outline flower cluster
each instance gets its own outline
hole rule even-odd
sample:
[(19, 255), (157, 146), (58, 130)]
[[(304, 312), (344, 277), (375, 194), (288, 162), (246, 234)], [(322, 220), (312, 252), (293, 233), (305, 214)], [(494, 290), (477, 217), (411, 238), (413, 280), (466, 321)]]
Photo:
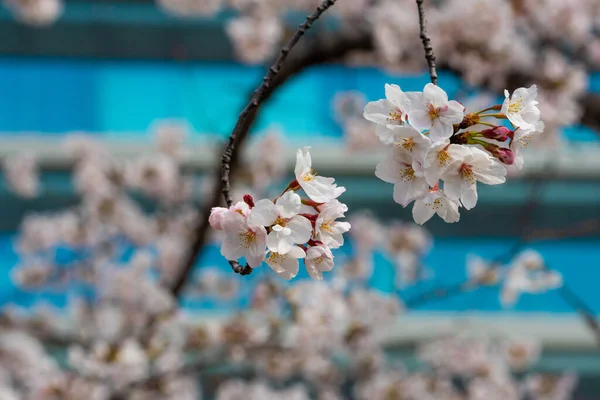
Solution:
[[(459, 207), (474, 208), (478, 200), (477, 183), (495, 185), (504, 183), (507, 171), (503, 164), (522, 166), (523, 162), (519, 152), (532, 135), (543, 130), (536, 98), (537, 90), (535, 85), (529, 88), (519, 88), (511, 96), (507, 91), (504, 103), (477, 112), (467, 113), (465, 108), (457, 101), (449, 100), (445, 91), (436, 85), (427, 84), (422, 92), (404, 92), (396, 85), (385, 85), (386, 99), (368, 103), (364, 111), (364, 118), (377, 124), (377, 135), (382, 143), (390, 147), (386, 158), (377, 165), (375, 176), (386, 182), (394, 184), (393, 200), (405, 207), (414, 201), (413, 216), (417, 223), (423, 224), (436, 213), (446, 222), (450, 223), (459, 221)], [(514, 131), (503, 125), (489, 122), (489, 118), (510, 121)]]
[[(309, 148), (298, 149), (295, 170), (295, 178), (275, 200), (262, 199), (255, 202), (251, 195), (245, 195), (242, 200), (228, 208), (214, 207), (209, 218), (210, 225), (215, 229), (224, 232), (225, 236), (220, 253), (231, 262), (245, 257), (247, 264), (253, 268), (260, 266), (264, 260), (280, 277), (288, 280), (295, 277), (299, 270), (299, 259), (304, 259), (307, 272), (315, 279), (323, 279), (322, 272), (329, 271), (334, 267), (332, 250), (341, 247), (344, 242), (343, 234), (350, 229), (350, 223), (337, 220), (344, 217), (348, 207), (336, 199), (346, 190), (336, 185), (334, 179), (316, 175), (312, 168), (312, 163)], [(307, 194), (309, 198), (303, 198), (296, 192), (301, 189)]]
[(562, 275), (557, 271), (549, 269), (541, 255), (534, 250), (528, 249), (518, 253), (508, 265), (502, 266), (495, 263), (488, 262), (475, 255), (469, 255), (467, 262), (467, 271), (470, 279), (482, 285), (501, 285), (500, 299), (502, 304), (507, 307), (515, 305), (521, 293), (538, 294), (559, 288), (563, 285)]

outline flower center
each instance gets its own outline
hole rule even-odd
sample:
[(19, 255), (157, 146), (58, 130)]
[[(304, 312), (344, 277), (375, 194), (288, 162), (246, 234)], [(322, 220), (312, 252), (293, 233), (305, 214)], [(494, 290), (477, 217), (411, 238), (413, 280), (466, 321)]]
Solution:
[(448, 166), (453, 159), (452, 158), (447, 150), (447, 148), (444, 148), (438, 153), (437, 158), (438, 164), (438, 168), (442, 168)]
[(282, 227), (285, 227), (287, 222), (286, 219), (283, 218), (279, 216), (276, 220), (274, 224), (274, 225), (278, 225)]
[(508, 113), (515, 114), (520, 112), (523, 111), (523, 100), (520, 96), (519, 98), (512, 100), (509, 102)]
[(307, 172), (302, 175), (301, 180), (305, 182), (309, 182), (314, 180), (316, 175), (316, 173), (311, 167), (311, 170)]
[(320, 256), (315, 258), (314, 257), (313, 261), (316, 265), (320, 265), (323, 261), (323, 256)]
[(413, 170), (412, 166), (407, 166), (407, 167), (400, 170), (399, 172), (399, 176), (400, 180), (404, 182), (408, 182), (412, 181), (415, 177), (414, 172), (415, 174), (414, 168)]
[(333, 221), (326, 221), (320, 225), (320, 229), (325, 231), (329, 233), (333, 233)]
[(403, 146), (407, 151), (412, 152), (413, 148), (417, 145), (416, 144), (413, 138), (403, 138), (402, 148)]
[(430, 104), (429, 103), (427, 112), (428, 110), (429, 119), (432, 120), (439, 118), (439, 109), (434, 106), (432, 105), (434, 104)]
[(460, 172), (463, 178), (464, 179), (472, 183), (476, 182), (475, 181), (475, 177), (473, 173), (472, 167), (473, 166), (468, 164), (464, 163), (463, 163), (460, 168)]
[(275, 264), (279, 264), (283, 261), (285, 257), (279, 253), (273, 252), (271, 252), (269, 256), (269, 261)]
[(396, 108), (391, 111), (390, 112), (387, 119), (388, 122), (401, 122), (404, 120), (404, 116), (403, 111), (398, 108)]
[(440, 198), (436, 198), (432, 204), (432, 208), (437, 211), (438, 210), (443, 207), (443, 205)]
[(240, 236), (240, 240), (241, 244), (244, 248), (248, 248), (253, 244), (256, 239), (256, 234), (253, 230), (249, 230), (246, 232), (241, 234)]

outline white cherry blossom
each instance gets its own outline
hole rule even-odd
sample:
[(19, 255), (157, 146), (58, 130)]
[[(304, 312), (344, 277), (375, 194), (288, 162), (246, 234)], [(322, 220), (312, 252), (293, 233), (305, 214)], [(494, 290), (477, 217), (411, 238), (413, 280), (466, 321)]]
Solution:
[(395, 201), (405, 207), (412, 201), (425, 195), (429, 187), (424, 176), (424, 171), (419, 163), (413, 162), (413, 158), (409, 152), (402, 148), (395, 148), (389, 152), (386, 158), (379, 163), (376, 168), (375, 175), (380, 179), (386, 182), (394, 184), (394, 190), (393, 197)]
[(297, 246), (293, 246), (286, 254), (282, 254), (275, 252), (270, 252), (265, 261), (273, 271), (277, 273), (282, 279), (290, 280), (298, 275), (299, 267), (299, 259), (305, 257), (306, 255), (305, 251), (301, 248)]
[(270, 251), (284, 254), (288, 252), (294, 244), (302, 244), (307, 242), (310, 238), (312, 234), (312, 226), (310, 221), (305, 217), (298, 215), (301, 208), (301, 199), (298, 194), (290, 190), (285, 193), (274, 203), (268, 199), (264, 199), (257, 201), (248, 218), (251, 225), (272, 226), (267, 238), (267, 245)]
[(535, 128), (540, 120), (540, 111), (538, 107), (537, 94), (537, 85), (533, 85), (528, 88), (519, 88), (514, 91), (512, 95), (505, 89), (505, 99), (502, 105), (501, 111), (515, 127), (526, 129), (530, 129)]
[(511, 139), (510, 148), (513, 152), (514, 156), (514, 164), (519, 170), (523, 168), (524, 162), (523, 156), (521, 154), (521, 150), (528, 147), (531, 137), (544, 131), (545, 126), (543, 121), (538, 121), (533, 127), (525, 128), (519, 128), (514, 131), (514, 135), (512, 141)]
[(331, 271), (334, 266), (334, 257), (329, 247), (321, 245), (308, 248), (305, 259), (305, 265), (308, 272), (311, 277), (318, 280), (323, 280), (323, 272)]
[(431, 140), (426, 136), (422, 134), (417, 130), (409, 126), (403, 126), (399, 127), (390, 127), (389, 131), (393, 134), (393, 145), (398, 148), (402, 148), (411, 154), (413, 158), (413, 167), (418, 168), (418, 166), (414, 166), (415, 163), (424, 164), (425, 158), (431, 146)]
[(412, 103), (412, 109), (409, 113), (409, 121), (412, 126), (421, 131), (425, 130), (429, 130), (429, 138), (435, 143), (449, 138), (454, 133), (453, 125), (461, 123), (464, 116), (464, 108), (461, 104), (454, 100), (448, 101), (448, 97), (445, 91), (436, 85), (430, 83), (425, 86), (421, 99)]
[(488, 153), (475, 147), (464, 147), (462, 146), (456, 149), (461, 156), (461, 160), (448, 169), (443, 176), (444, 184), (444, 190), (449, 197), (455, 200), (460, 199), (464, 207), (468, 210), (474, 208), (478, 198), (476, 185), (477, 181), (491, 185), (501, 184), (505, 182), (506, 168)]
[(460, 145), (450, 144), (450, 140), (446, 140), (435, 144), (428, 150), (425, 161), (425, 177), (429, 185), (433, 186), (440, 180), (442, 176), (453, 163), (461, 160)]
[(232, 261), (240, 258), (245, 257), (248, 264), (253, 268), (258, 267), (262, 262), (264, 255), (266, 246), (267, 232), (264, 226), (256, 225), (250, 225), (247, 218), (239, 213), (234, 211), (229, 211), (222, 216), (221, 225), (226, 235), (222, 244), (221, 253), (225, 258)]
[(445, 222), (450, 223), (458, 222), (460, 218), (459, 211), (458, 212), (459, 205), (457, 202), (449, 198), (442, 190), (435, 186), (429, 192), (426, 196), (415, 201), (412, 212), (415, 222), (421, 225), (428, 221), (436, 212)]
[(313, 172), (311, 157), (309, 152), (310, 146), (303, 149), (298, 149), (297, 154), (297, 159), (295, 169), (295, 176), (298, 183), (306, 193), (310, 199), (318, 203), (325, 203), (338, 197), (347, 190), (343, 187), (337, 187), (333, 178), (318, 176)]
[(392, 125), (404, 125), (408, 118), (408, 114), (411, 109), (412, 102), (418, 100), (421, 95), (417, 92), (403, 92), (398, 85), (385, 84), (385, 89), (386, 99), (370, 102), (365, 107), (363, 116), (368, 120), (383, 126)]
[(319, 215), (316, 220), (315, 227), (315, 238), (331, 248), (338, 248), (342, 246), (344, 242), (343, 233), (350, 231), (350, 223), (335, 221), (339, 218), (343, 218), (347, 207), (338, 201), (333, 201), (323, 206)]

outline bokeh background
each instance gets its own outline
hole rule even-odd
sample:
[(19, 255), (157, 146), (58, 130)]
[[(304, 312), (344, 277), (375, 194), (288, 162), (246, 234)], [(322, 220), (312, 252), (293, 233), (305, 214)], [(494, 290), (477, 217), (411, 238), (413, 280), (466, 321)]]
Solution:
[[(200, 204), (210, 196), (211, 177), (223, 145), (248, 98), (264, 74), (264, 62), (250, 62), (238, 48), (228, 25), (240, 12), (226, 7), (216, 13), (179, 8), (146, 0), (66, 0), (52, 23), (33, 24), (17, 12), (9, 0), (0, 11), (0, 159), (25, 151), (36, 156), (41, 185), (36, 196), (28, 199), (16, 196), (3, 177), (0, 186), (0, 306), (11, 304), (29, 308), (41, 302), (64, 308), (76, 288), (64, 287), (60, 290), (24, 290), (14, 285), (11, 275), (21, 261), (13, 246), (24, 217), (30, 214), (64, 209), (81, 201), (71, 181), (73, 162), (63, 144), (65, 137), (83, 133), (101, 141), (114, 156), (125, 160), (152, 153), (152, 142), (160, 123), (173, 123), (187, 133), (184, 167), (194, 178), (194, 202)], [(595, 313), (600, 309), (600, 148), (599, 113), (575, 96), (573, 101), (581, 107), (566, 125), (550, 124), (549, 140), (536, 142), (527, 149), (524, 171), (513, 172), (505, 185), (479, 187), (480, 198), (476, 209), (462, 213), (459, 224), (446, 224), (435, 217), (425, 225), (434, 245), (421, 258), (415, 280), (398, 283), (398, 262), (384, 250), (375, 250), (372, 261), (373, 273), (366, 281), (368, 286), (406, 299), (466, 280), (469, 254), (492, 260), (510, 251), (516, 242), (528, 242), (520, 247), (537, 250), (553, 270), (559, 271), (570, 289)], [(410, 212), (392, 201), (392, 186), (377, 179), (373, 172), (383, 150), (366, 137), (374, 132), (357, 119), (364, 102), (384, 98), (384, 83), (396, 83), (406, 90), (420, 90), (430, 80), (420, 57), (415, 65), (387, 65), (374, 55), (361, 54), (309, 67), (289, 78), (261, 108), (250, 139), (242, 154), (247, 163), (260, 151), (260, 139), (275, 133), (284, 147), (279, 156), (291, 172), (296, 148), (308, 145), (313, 147), (313, 162), (320, 175), (332, 176), (348, 190), (342, 197), (352, 215), (365, 212), (384, 223), (412, 220)], [(499, 287), (486, 287), (417, 304), (390, 332), (397, 338), (396, 354), (409, 363), (415, 357), (411, 350), (418, 341), (445, 332), (467, 330), (532, 337), (544, 344), (544, 353), (536, 369), (555, 371), (573, 370), (580, 375), (581, 399), (599, 399), (600, 354), (593, 335), (576, 309), (555, 291), (539, 294), (523, 294), (513, 306), (502, 305)], [(600, 95), (600, 73), (591, 50), (584, 68), (576, 51), (568, 50), (555, 60), (551, 59), (552, 38), (531, 50), (539, 58), (537, 78), (552, 67), (563, 71), (565, 85), (584, 85), (584, 96)], [(453, 97), (466, 104), (501, 101), (504, 94), (492, 84), (484, 83), (450, 62), (450, 68), (440, 67), (440, 85)], [(239, 291), (227, 301), (189, 295), (182, 300), (183, 306), (201, 316), (239, 311), (247, 307), (251, 285), (272, 273), (265, 265), (247, 278), (232, 274), (227, 279), (239, 281)], [(207, 244), (196, 267), (228, 272), (229, 265), (218, 253), (218, 243)], [(344, 29), (334, 17), (318, 25), (307, 37), (308, 44)], [(546, 110), (556, 119), (569, 108), (557, 102)], [(286, 13), (287, 31), (303, 16), (299, 11)], [(338, 251), (340, 260), (352, 256), (351, 243)], [(68, 263), (71, 253), (56, 251), (56, 262)], [(558, 2), (539, 2), (549, 16)], [(571, 1), (571, 7), (587, 7), (589, 2)], [(598, 47), (598, 25), (594, 25), (595, 41), (588, 45)], [(552, 24), (548, 16), (539, 24)], [(411, 38), (419, 48), (418, 35)], [(260, 29), (258, 21), (249, 31)], [(441, 50), (443, 60), (452, 59)]]

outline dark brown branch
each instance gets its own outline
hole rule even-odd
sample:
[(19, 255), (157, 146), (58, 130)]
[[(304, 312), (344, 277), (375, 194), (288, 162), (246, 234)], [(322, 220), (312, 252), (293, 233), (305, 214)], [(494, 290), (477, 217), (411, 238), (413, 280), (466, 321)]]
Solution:
[(285, 46), (281, 49), (280, 54), (276, 61), (268, 70), (261, 83), (254, 93), (249, 102), (240, 114), (221, 159), (221, 170), (222, 192), (228, 207), (232, 206), (232, 201), (230, 193), (231, 188), (229, 179), (232, 156), (238, 137), (243, 133), (247, 133), (246, 129), (247, 125), (246, 121), (250, 119), (252, 111), (258, 108), (265, 99), (265, 94), (272, 82), (274, 78), (280, 71), (290, 52), (318, 18), (328, 9), (335, 4), (336, 0), (325, 0), (317, 9), (315, 12), (307, 17), (304, 23), (299, 26), (296, 32)]
[[(265, 99), (265, 94), (272, 82), (275, 76), (279, 73), (287, 58), (290, 52), (309, 29), (316, 20), (334, 4), (338, 0), (324, 0), (314, 13), (308, 16), (303, 24), (300, 25), (295, 33), (286, 45), (281, 49), (280, 54), (276, 61), (267, 71), (262, 82), (256, 90), (248, 103), (241, 113), (230, 137), (221, 159), (221, 175), (222, 193), (228, 208), (233, 204), (231, 196), (230, 174), (232, 155), (237, 143), (238, 137), (248, 132), (246, 121), (250, 119), (253, 113)], [(252, 268), (248, 265), (241, 267), (237, 261), (229, 261), (233, 271), (242, 275), (247, 275), (252, 272)]]
[[(315, 37), (310, 41), (298, 46), (288, 59), (279, 72), (265, 89), (263, 93), (262, 103), (266, 102), (274, 92), (291, 78), (311, 66), (336, 61), (355, 51), (368, 51), (374, 48), (372, 36), (359, 30), (347, 31), (343, 30), (332, 34)], [(176, 297), (180, 294), (207, 239), (209, 226), (208, 217), (212, 208), (221, 205), (222, 193), (223, 188), (221, 179), (216, 179), (211, 198), (205, 202), (195, 226), (193, 240), (182, 267), (181, 271), (170, 286), (171, 291)], [(230, 171), (234, 170), (237, 164), (239, 152), (256, 118), (260, 105), (250, 111), (244, 121), (237, 138), (237, 142), (231, 153)], [(220, 178), (220, 169), (215, 175)]]
[(416, 0), (418, 11), (420, 30), (420, 36), (423, 46), (425, 53), (425, 57), (428, 65), (430, 77), (433, 84), (437, 85), (438, 79), (436, 68), (436, 58), (431, 44), (431, 40), (427, 34), (426, 29), (426, 22), (425, 13), (423, 5), (423, 0)]

